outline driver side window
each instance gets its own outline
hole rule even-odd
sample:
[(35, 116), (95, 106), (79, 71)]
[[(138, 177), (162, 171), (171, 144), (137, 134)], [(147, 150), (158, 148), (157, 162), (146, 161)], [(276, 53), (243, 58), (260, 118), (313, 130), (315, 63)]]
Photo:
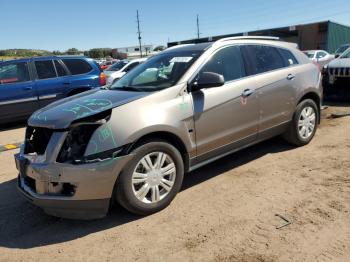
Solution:
[(225, 82), (227, 82), (241, 78), (245, 76), (245, 72), (244, 68), (241, 54), (239, 46), (231, 46), (222, 49), (215, 53), (199, 72), (199, 78), (203, 72), (213, 72), (224, 76)]
[(317, 60), (318, 59), (325, 57), (327, 54), (324, 52), (318, 52), (316, 56)]

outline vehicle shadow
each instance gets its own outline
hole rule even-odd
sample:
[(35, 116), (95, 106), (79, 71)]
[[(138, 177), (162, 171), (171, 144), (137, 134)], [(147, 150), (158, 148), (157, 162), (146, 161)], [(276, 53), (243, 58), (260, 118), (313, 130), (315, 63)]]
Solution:
[(13, 122), (5, 124), (0, 124), (0, 132), (2, 131), (6, 131), (16, 129), (25, 127), (27, 125), (27, 121), (25, 120), (21, 121)]
[[(86, 236), (92, 233), (101, 231), (128, 223), (142, 218), (142, 217), (131, 214), (119, 206), (114, 206), (107, 217), (99, 220), (81, 221), (68, 220), (49, 216), (38, 208), (33, 206), (21, 197), (17, 191), (16, 186), (16, 180), (14, 179), (0, 184), (0, 247), (25, 249), (65, 242)], [(267, 154), (290, 150), (294, 148), (277, 138), (259, 144), (228, 156), (190, 173), (185, 176), (182, 191), (211, 179), (225, 172), (245, 164), (261, 157)]]

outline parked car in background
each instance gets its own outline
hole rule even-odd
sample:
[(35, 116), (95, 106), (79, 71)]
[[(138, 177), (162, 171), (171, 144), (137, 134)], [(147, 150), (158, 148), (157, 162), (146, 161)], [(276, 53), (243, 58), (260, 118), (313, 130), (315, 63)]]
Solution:
[(326, 95), (341, 94), (345, 94), (350, 95), (350, 91), (349, 87), (350, 83), (350, 47), (337, 58), (324, 67), (323, 73), (323, 77), (324, 91)]
[(118, 80), (128, 72), (134, 68), (138, 65), (146, 61), (148, 59), (146, 58), (141, 58), (139, 59), (135, 59), (130, 61), (128, 60), (122, 60), (118, 62), (109, 68), (105, 71), (107, 85), (111, 85)]
[(118, 61), (119, 60), (108, 60), (110, 61), (106, 61), (100, 64), (100, 66), (102, 70), (106, 70), (112, 65)]
[(350, 47), (350, 42), (349, 44), (345, 44), (340, 46), (335, 52), (335, 58), (337, 58), (343, 53)]
[(20, 120), (29, 116), (35, 111), (58, 99), (70, 96), (104, 85), (106, 81), (105, 76), (95, 61), (89, 58), (72, 56), (63, 56), (59, 57), (53, 56), (51, 57), (43, 57), (29, 58), (0, 62), (0, 122), (2, 123)]
[(328, 64), (331, 61), (335, 58), (335, 56), (330, 54), (327, 52), (323, 50), (308, 50), (302, 52), (307, 55), (309, 59), (313, 61), (319, 65), (320, 69), (322, 69), (324, 65)]
[(146, 61), (129, 72), (107, 90), (93, 90), (48, 106), (34, 113), (29, 120), (24, 145), (15, 157), (17, 167), (19, 171), (18, 188), (30, 202), (43, 208), (48, 214), (70, 218), (90, 219), (104, 217), (115, 199), (129, 211), (141, 215), (147, 215), (160, 211), (169, 205), (180, 189), (186, 173), (248, 146), (281, 134), (291, 145), (302, 146), (308, 144), (313, 138), (320, 120), (320, 102), (322, 98), (321, 74), (316, 66), (291, 44), (272, 38), (257, 37), (222, 38), (216, 42), (171, 47)]

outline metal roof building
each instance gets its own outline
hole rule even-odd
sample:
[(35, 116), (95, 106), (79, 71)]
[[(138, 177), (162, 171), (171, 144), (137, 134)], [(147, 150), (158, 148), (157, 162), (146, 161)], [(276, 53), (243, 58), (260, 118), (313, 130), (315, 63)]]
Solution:
[(337, 49), (340, 45), (350, 43), (350, 26), (343, 25), (332, 21), (324, 21), (307, 24), (293, 25), (291, 26), (253, 31), (208, 37), (191, 39), (175, 42), (169, 42), (167, 47), (169, 47), (181, 44), (198, 43), (215, 41), (219, 39), (227, 37), (242, 36), (273, 36), (278, 37), (282, 40), (298, 44), (299, 48), (302, 50), (322, 49), (332, 53)]

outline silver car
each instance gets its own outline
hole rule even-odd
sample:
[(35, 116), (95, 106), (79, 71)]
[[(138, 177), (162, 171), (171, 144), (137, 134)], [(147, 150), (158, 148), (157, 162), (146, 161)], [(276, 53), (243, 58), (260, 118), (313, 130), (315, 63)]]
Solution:
[(54, 103), (34, 113), (29, 120), (24, 143), (19, 154), (15, 155), (16, 164), (19, 171), (18, 188), (26, 198), (49, 214), (68, 218), (91, 219), (105, 216), (114, 199), (131, 212), (142, 215), (154, 213), (168, 206), (180, 189), (184, 174), (240, 149), (281, 134), (290, 143), (299, 146), (308, 144), (313, 137), (320, 119), (320, 103), (322, 94), (320, 71), (306, 56), (291, 44), (266, 37), (239, 37), (222, 39), (216, 42), (178, 46), (165, 50), (131, 71), (113, 85), (110, 90), (99, 90), (89, 91)]
[(106, 76), (106, 83), (109, 87), (111, 85), (122, 77), (128, 72), (140, 64), (146, 61), (147, 58), (141, 58), (139, 59), (135, 59), (131, 61), (125, 60), (123, 60), (119, 61), (104, 71), (104, 72)]

